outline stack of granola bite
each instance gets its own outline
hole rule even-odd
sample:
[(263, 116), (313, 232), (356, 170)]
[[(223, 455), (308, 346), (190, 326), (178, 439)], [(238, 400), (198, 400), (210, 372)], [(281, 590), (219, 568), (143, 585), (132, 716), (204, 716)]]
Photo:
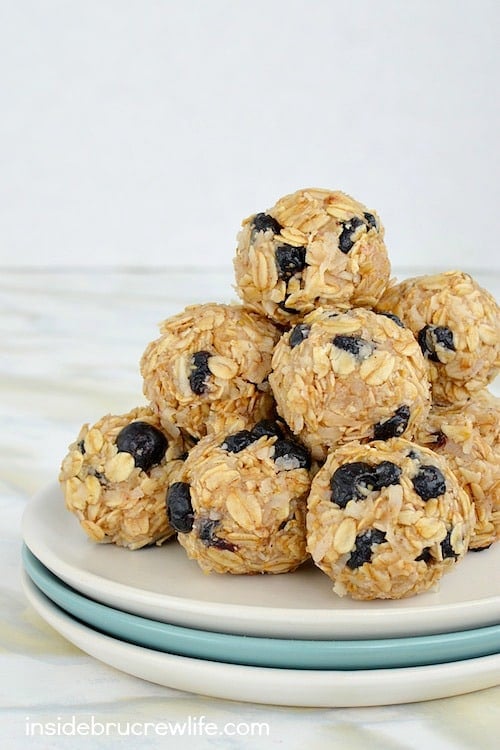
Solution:
[(243, 304), (195, 304), (160, 324), (160, 337), (148, 344), (140, 363), (147, 403), (123, 415), (107, 415), (91, 427), (85, 424), (63, 461), (60, 476), (67, 508), (77, 515), (85, 532), (96, 542), (110, 542), (133, 549), (164, 542), (173, 536), (205, 572), (241, 574), (291, 572), (309, 558), (333, 580), (335, 593), (361, 599), (408, 597), (431, 588), (469, 552), (488, 549), (500, 535), (499, 399), (487, 391), (500, 366), (500, 309), (491, 295), (466, 274), (457, 270), (393, 282), (381, 223), (377, 213), (343, 193), (307, 188), (279, 200), (271, 209), (244, 219), (234, 260), (236, 288)]

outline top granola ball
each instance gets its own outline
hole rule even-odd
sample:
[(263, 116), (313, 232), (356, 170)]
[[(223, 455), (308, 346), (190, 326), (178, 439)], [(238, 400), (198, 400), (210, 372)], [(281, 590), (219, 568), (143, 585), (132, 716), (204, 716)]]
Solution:
[(265, 213), (258, 213), (245, 220), (238, 238), (238, 245), (234, 262), (238, 294), (247, 305), (282, 324), (290, 323), (319, 306), (334, 306), (344, 310), (354, 306), (374, 307), (389, 282), (390, 265), (384, 241), (384, 230), (376, 213), (344, 193), (318, 189), (304, 189), (284, 197)]
[(382, 311), (395, 313), (412, 330), (418, 341), (428, 364), (429, 377), (431, 382), (433, 402), (440, 404), (463, 403), (495, 378), (500, 366), (500, 310), (494, 298), (469, 275), (460, 271), (449, 271), (444, 273), (409, 278), (387, 289), (376, 307)]
[(161, 337), (149, 344), (141, 360), (141, 371), (144, 378), (144, 392), (165, 425), (173, 424), (196, 439), (215, 432), (243, 429), (250, 422), (274, 416), (274, 402), (268, 382), (272, 353), (281, 332), (272, 322), (238, 305), (209, 303), (189, 306), (181, 313), (160, 324)]

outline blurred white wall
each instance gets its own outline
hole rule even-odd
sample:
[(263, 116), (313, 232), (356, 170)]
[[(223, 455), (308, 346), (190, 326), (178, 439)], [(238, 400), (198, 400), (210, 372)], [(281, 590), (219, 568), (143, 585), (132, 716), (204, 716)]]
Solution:
[(217, 0), (0, 0), (0, 262), (3, 266), (230, 264), (241, 218), (271, 206), (279, 196), (308, 185), (342, 189), (380, 212), (393, 265), (500, 269), (498, 246), (499, 144), (499, 0)]

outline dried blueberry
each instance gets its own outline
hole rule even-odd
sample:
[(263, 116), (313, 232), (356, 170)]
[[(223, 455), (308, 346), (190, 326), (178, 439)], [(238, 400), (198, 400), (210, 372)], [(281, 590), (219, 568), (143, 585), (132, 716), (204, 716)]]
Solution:
[(278, 470), (290, 470), (302, 468), (309, 469), (311, 464), (309, 454), (306, 448), (300, 444), (294, 441), (284, 439), (280, 439), (275, 444), (273, 458), (276, 466)]
[(260, 437), (264, 436), (282, 438), (284, 433), (278, 423), (271, 420), (262, 420), (253, 427), (251, 432), (254, 440), (258, 440)]
[(373, 477), (372, 484), (373, 490), (380, 491), (383, 487), (387, 487), (391, 485), (396, 485), (400, 483), (401, 471), (400, 467), (389, 461), (384, 461), (374, 467), (372, 471)]
[(343, 229), (339, 236), (339, 248), (343, 254), (347, 254), (352, 249), (354, 242), (352, 238), (352, 234), (365, 223), (358, 217), (354, 217), (351, 219), (342, 223)]
[(295, 274), (301, 272), (307, 265), (305, 260), (306, 254), (306, 248), (302, 246), (298, 248), (288, 244), (284, 244), (277, 247), (275, 253), (276, 264), (279, 278), (288, 282)]
[(357, 359), (360, 361), (366, 359), (372, 354), (374, 347), (372, 343), (360, 337), (352, 335), (337, 335), (333, 338), (332, 342), (336, 347), (352, 354)]
[(153, 466), (159, 464), (164, 457), (168, 446), (168, 441), (164, 434), (158, 429), (152, 425), (143, 421), (136, 421), (129, 424), (121, 430), (116, 439), (116, 445), (119, 452), (125, 452), (130, 454), (134, 459), (135, 466), (145, 471), (149, 471)]
[(452, 558), (458, 559), (458, 555), (453, 549), (451, 542), (451, 529), (442, 541), (440, 545), (443, 559)]
[(279, 438), (274, 445), (274, 451), (273, 458), (278, 469), (282, 469), (287, 470), (299, 468), (310, 468), (310, 458), (306, 449), (300, 444), (289, 440), (283, 439), (283, 432), (281, 428), (277, 423), (270, 420), (262, 420), (253, 427), (252, 431), (242, 430), (237, 433), (228, 436), (220, 446), (223, 449), (235, 453), (240, 452), (259, 439), (264, 436)]
[(189, 381), (192, 391), (198, 395), (203, 394), (206, 389), (208, 379), (211, 373), (208, 367), (208, 360), (212, 355), (206, 351), (199, 351), (192, 355), (191, 364), (191, 370), (189, 376)]
[(84, 440), (82, 439), (77, 443), (77, 447), (78, 449), (82, 455), (85, 455), (86, 452), (85, 447)]
[(492, 546), (492, 543), (491, 543), (483, 547), (481, 547), (469, 548), (468, 551), (473, 552), (479, 552), (484, 551), (488, 549)]
[(376, 219), (374, 215), (370, 213), (366, 212), (363, 215), (369, 228), (372, 228), (378, 230), (378, 227)]
[(391, 462), (385, 461), (375, 466), (362, 462), (355, 462), (344, 464), (335, 471), (329, 483), (332, 491), (331, 498), (332, 502), (344, 508), (350, 500), (359, 500), (365, 497), (371, 491), (379, 491), (384, 487), (400, 483), (401, 469)]
[(289, 307), (286, 304), (286, 299), (277, 304), (278, 308), (279, 308), (286, 313), (291, 314), (299, 314), (300, 312), (298, 309)]
[(199, 529), (198, 536), (205, 546), (212, 547), (223, 550), (234, 551), (236, 550), (236, 546), (230, 542), (219, 537), (215, 533), (216, 528), (221, 524), (218, 520), (204, 519), (199, 522)]
[(226, 437), (220, 447), (228, 452), (237, 453), (248, 447), (251, 443), (255, 442), (256, 438), (249, 430), (242, 430)]
[(365, 532), (357, 536), (355, 542), (355, 548), (346, 563), (347, 567), (353, 570), (367, 563), (371, 562), (374, 545), (383, 543), (386, 539), (386, 532), (376, 529), (370, 529)]
[(310, 331), (310, 326), (303, 324), (297, 324), (292, 330), (290, 334), (289, 341), (290, 348), (294, 348), (307, 338), (308, 338)]
[(399, 327), (404, 328), (406, 327), (402, 321), (398, 316), (393, 313), (387, 312), (379, 312), (378, 314), (386, 317), (390, 319), (398, 325)]
[(202, 519), (198, 525), (198, 538), (207, 546), (213, 546), (213, 542), (215, 538), (215, 528), (221, 524), (218, 520), (206, 519)]
[(415, 561), (423, 561), (427, 564), (431, 562), (433, 558), (430, 547), (425, 547), (419, 556), (415, 558)]
[(439, 355), (439, 349), (443, 348), (452, 351), (456, 351), (454, 343), (453, 333), (448, 327), (440, 326), (427, 325), (418, 332), (417, 338), (421, 349), (425, 357), (434, 362), (441, 362)]
[(446, 492), (446, 484), (445, 479), (441, 471), (435, 466), (423, 465), (412, 479), (413, 486), (416, 492), (422, 500), (427, 501), (432, 498), (438, 497)]
[(194, 514), (191, 502), (190, 485), (184, 482), (174, 482), (168, 490), (166, 500), (167, 515), (171, 526), (176, 532), (186, 533), (190, 532), (193, 526), (194, 518)]
[(393, 437), (400, 436), (404, 433), (407, 428), (410, 415), (410, 409), (407, 405), (403, 405), (394, 412), (393, 416), (382, 422), (375, 424), (374, 429), (374, 439), (381, 440), (386, 440)]
[(372, 478), (372, 466), (364, 462), (353, 462), (341, 465), (333, 474), (330, 482), (330, 486), (332, 491), (331, 500), (342, 508), (344, 508), (350, 500), (358, 500), (366, 495), (366, 489)]
[(253, 218), (252, 222), (252, 226), (255, 231), (266, 231), (270, 229), (276, 234), (279, 234), (282, 228), (278, 221), (268, 214), (264, 213), (257, 213)]

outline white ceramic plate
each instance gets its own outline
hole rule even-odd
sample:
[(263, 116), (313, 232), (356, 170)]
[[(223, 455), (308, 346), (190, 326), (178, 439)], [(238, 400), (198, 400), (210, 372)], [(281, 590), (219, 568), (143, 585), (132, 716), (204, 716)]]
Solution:
[(500, 564), (500, 544), (479, 553), (469, 553), (464, 561), (442, 579), (439, 590), (398, 601), (358, 602), (334, 595), (330, 579), (310, 563), (293, 573), (274, 576), (205, 576), (174, 539), (163, 546), (131, 551), (111, 545), (98, 545), (90, 541), (81, 529), (75, 516), (66, 510), (59, 485), (52, 484), (33, 499), (27, 507), (23, 519), (23, 537), (31, 552), (58, 577), (85, 595), (111, 607), (152, 619), (177, 625), (227, 633), (285, 638), (367, 639), (425, 635), (497, 625), (500, 621), (500, 577), (492, 574)]
[(25, 546), (22, 555), (25, 570), (38, 589), (63, 610), (83, 623), (117, 639), (167, 653), (242, 665), (316, 670), (320, 669), (339, 670), (400, 668), (450, 662), (500, 653), (500, 625), (442, 634), (405, 638), (361, 640), (324, 640), (284, 639), (234, 635), (182, 627), (144, 618), (114, 609), (83, 596), (54, 576)]
[(298, 670), (243, 666), (172, 655), (129, 644), (98, 632), (72, 618), (42, 594), (24, 572), (23, 585), (28, 599), (41, 616), (59, 633), (79, 648), (103, 662), (129, 674), (172, 688), (230, 700), (289, 706), (326, 707), (344, 707), (399, 704), (452, 696), (496, 686), (500, 681), (500, 655), (488, 656), (445, 664), (397, 669), (342, 671)]

